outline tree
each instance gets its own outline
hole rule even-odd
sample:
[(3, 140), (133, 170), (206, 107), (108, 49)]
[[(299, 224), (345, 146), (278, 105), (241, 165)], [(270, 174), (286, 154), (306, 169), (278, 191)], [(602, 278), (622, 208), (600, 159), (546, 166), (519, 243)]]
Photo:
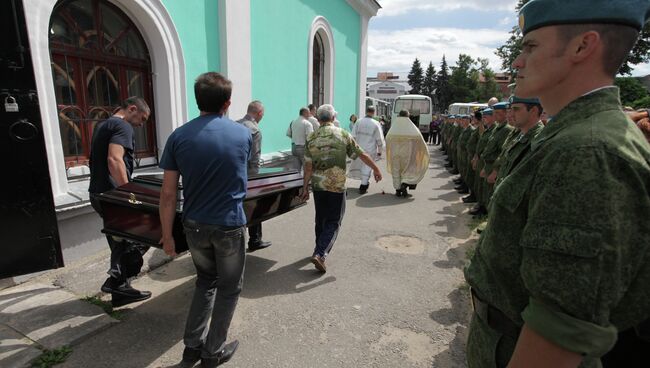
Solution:
[(435, 83), (435, 95), (439, 111), (446, 111), (448, 106), (451, 104), (452, 100), (451, 92), (449, 82), (450, 77), (449, 75), (449, 71), (445, 56), (443, 54), (440, 70), (438, 73)]
[(408, 83), (412, 88), (410, 92), (412, 94), (421, 94), (422, 90), (423, 80), (424, 80), (423, 71), (420, 61), (416, 58), (408, 75)]
[(478, 58), (479, 68), (480, 75), (482, 76), (483, 80), (479, 85), (475, 99), (475, 100), (480, 101), (486, 101), (493, 97), (497, 97), (501, 100), (502, 94), (495, 80), (495, 74), (493, 70), (489, 67), (489, 60), (482, 58)]
[(476, 91), (478, 87), (478, 70), (476, 67), (476, 61), (468, 55), (464, 54), (460, 54), (455, 66), (451, 67), (452, 71), (449, 83), (453, 101), (458, 102), (470, 102), (474, 100), (476, 96)]
[[(640, 35), (639, 39), (631, 51), (626, 60), (619, 70), (619, 74), (624, 75), (630, 75), (633, 70), (632, 65), (636, 65), (650, 61), (650, 24), (646, 24)], [(521, 51), (522, 35), (518, 26), (514, 26), (510, 33), (510, 37), (505, 44), (497, 48), (495, 54), (501, 58), (502, 62), (502, 69), (509, 71), (514, 79), (512, 64), (519, 55)], [(516, 9), (517, 13), (529, 0), (519, 0)]]
[(621, 101), (623, 105), (634, 105), (638, 101), (650, 95), (644, 85), (640, 81), (635, 78), (629, 77), (622, 78), (616, 78), (615, 83), (620, 89), (620, 93)]
[(433, 99), (435, 99), (433, 95), (436, 87), (435, 85), (436, 81), (436, 71), (431, 61), (427, 68), (424, 79), (422, 87), (422, 94), (428, 96)]

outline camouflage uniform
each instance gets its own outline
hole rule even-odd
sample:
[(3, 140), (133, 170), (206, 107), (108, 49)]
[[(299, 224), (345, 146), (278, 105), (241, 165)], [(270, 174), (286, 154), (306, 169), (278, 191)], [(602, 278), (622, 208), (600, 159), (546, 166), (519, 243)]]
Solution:
[(481, 192), (482, 190), (482, 197), (485, 205), (489, 205), (489, 201), (493, 190), (493, 184), (487, 182), (487, 176), (489, 176), (492, 171), (496, 169), (498, 172), (498, 167), (494, 167), (496, 162), (503, 149), (505, 141), (514, 128), (506, 122), (502, 122), (497, 125), (492, 134), (492, 136), (489, 140), (484, 150), (481, 152), (480, 159), (483, 163), (483, 167), (486, 177), (481, 179), (482, 185)]
[[(477, 167), (475, 173), (475, 183), (474, 190), (479, 204), (484, 205), (487, 203), (483, 197), (482, 188), (484, 179), (479, 176), (484, 164), (483, 160), (479, 159), (477, 163)], [(492, 126), (486, 129), (479, 139), (477, 146), (476, 153), (480, 158), (481, 154), (487, 145), (497, 125), (498, 124), (492, 124)]]
[(456, 157), (458, 161), (458, 169), (463, 180), (467, 180), (464, 174), (466, 170), (467, 162), (466, 158), (467, 146), (467, 142), (473, 131), (473, 128), (470, 124), (467, 128), (463, 129), (458, 139), (456, 154)]
[(471, 161), (475, 154), (477, 148), (478, 142), (481, 136), (480, 129), (475, 127), (467, 142), (467, 153), (465, 158), (467, 163), (466, 168), (464, 175), (467, 186), (472, 189), (472, 192), (474, 192), (474, 186), (476, 178), (476, 174), (472, 166)]
[(508, 139), (504, 145), (504, 150), (498, 159), (499, 163), (499, 168), (496, 185), (497, 185), (509, 174), (528, 152), (529, 152), (532, 140), (537, 137), (544, 127), (544, 126), (541, 122), (529, 130), (526, 134), (523, 134), (517, 129), (512, 132), (518, 132), (517, 137), (508, 141)]
[[(504, 314), (518, 330), (525, 323), (534, 331), (556, 345), (584, 356), (581, 367), (600, 367), (599, 358), (613, 346), (619, 331), (627, 330), (650, 318), (650, 223), (647, 219), (650, 209), (650, 146), (633, 124), (621, 111), (617, 88), (612, 87), (593, 92), (574, 101), (557, 114), (531, 144), (530, 150), (496, 188), (490, 208), (490, 221), (465, 272), (465, 277), (479, 298)], [(475, 313), (471, 322), (467, 350), (469, 368), (506, 366), (513, 352), (517, 336), (507, 336), (491, 327)]]

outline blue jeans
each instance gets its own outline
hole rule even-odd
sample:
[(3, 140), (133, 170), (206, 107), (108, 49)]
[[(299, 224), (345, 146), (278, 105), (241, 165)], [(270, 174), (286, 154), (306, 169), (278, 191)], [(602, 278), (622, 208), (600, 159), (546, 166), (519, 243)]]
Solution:
[[(187, 320), (183, 343), (189, 348), (202, 348), (202, 357), (207, 358), (214, 357), (225, 345), (228, 331), (242, 287), (245, 261), (245, 227), (227, 227), (216, 225), (200, 224), (187, 219), (184, 223), (184, 228), (193, 262), (197, 273), (196, 287)], [(211, 319), (209, 327), (207, 322)]]
[(345, 210), (346, 194), (324, 191), (313, 191), (315, 210), (315, 227), (316, 245), (313, 253), (325, 259), (331, 251), (337, 238)]

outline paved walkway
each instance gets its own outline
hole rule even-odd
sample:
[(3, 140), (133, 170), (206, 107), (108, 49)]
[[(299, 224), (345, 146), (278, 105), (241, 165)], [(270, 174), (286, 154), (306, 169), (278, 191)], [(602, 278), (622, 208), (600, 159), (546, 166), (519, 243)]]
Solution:
[[(227, 367), (464, 367), (464, 345), (470, 308), (462, 273), (466, 249), (476, 243), (468, 224), (467, 208), (453, 190), (449, 175), (442, 167), (443, 159), (437, 148), (433, 148), (431, 165), (428, 175), (408, 199), (395, 197), (389, 175), (379, 184), (372, 183), (368, 194), (359, 197), (355, 188), (359, 183), (350, 180), (347, 208), (342, 230), (328, 262), (328, 271), (324, 276), (315, 271), (308, 259), (313, 249), (313, 204), (264, 223), (265, 240), (273, 241), (273, 247), (248, 255), (244, 287), (229, 338), (240, 340), (240, 349)], [(73, 345), (73, 353), (61, 367), (173, 367), (180, 359), (183, 347), (182, 333), (194, 282), (192, 260), (185, 255), (137, 280), (134, 286), (152, 291), (155, 296), (151, 300), (123, 308), (124, 317), (121, 322), (86, 337)], [(0, 313), (4, 313), (2, 299), (0, 293)]]

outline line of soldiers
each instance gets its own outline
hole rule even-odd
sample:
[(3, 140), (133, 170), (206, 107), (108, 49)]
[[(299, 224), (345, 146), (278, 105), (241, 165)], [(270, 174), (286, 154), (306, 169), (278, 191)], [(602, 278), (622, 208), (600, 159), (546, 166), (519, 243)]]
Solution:
[(474, 116), (464, 115), (451, 115), (446, 117), (441, 130), (443, 150), (448, 157), (446, 166), (452, 173), (461, 175), (454, 179), (455, 189), (461, 194), (468, 194), (462, 198), (464, 203), (476, 203), (469, 213), (476, 218), (487, 215), (487, 208), (496, 183), (510, 172), (524, 153), (529, 150), (531, 140), (545, 127), (540, 119), (542, 109), (538, 99), (525, 99), (512, 96), (508, 102), (498, 102), (487, 108), (475, 112)]

